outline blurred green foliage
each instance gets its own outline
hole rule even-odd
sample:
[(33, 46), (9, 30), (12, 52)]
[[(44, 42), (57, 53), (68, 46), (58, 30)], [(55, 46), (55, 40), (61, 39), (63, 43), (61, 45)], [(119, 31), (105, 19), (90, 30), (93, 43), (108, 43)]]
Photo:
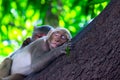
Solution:
[(12, 52), (19, 48), (23, 41), (24, 40), (31, 35), (33, 28), (34, 25), (50, 25), (56, 27), (58, 26), (67, 28), (71, 33), (73, 37), (74, 36), (81, 30), (93, 19), (104, 9), (109, 2), (109, 0), (0, 0), (0, 21), (1, 19), (0, 28), (0, 58), (1, 58), (8, 55)]

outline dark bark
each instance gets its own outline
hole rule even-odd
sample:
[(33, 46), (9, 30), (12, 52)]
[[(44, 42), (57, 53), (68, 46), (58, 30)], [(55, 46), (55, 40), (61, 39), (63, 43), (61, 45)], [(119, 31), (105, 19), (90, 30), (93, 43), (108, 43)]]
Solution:
[(72, 42), (74, 46), (70, 54), (70, 56), (67, 56), (65, 55), (58, 58), (54, 61), (46, 68), (42, 71), (33, 75), (28, 76), (26, 79), (27, 80), (120, 80), (120, 0), (112, 0), (110, 3), (99, 16), (94, 19), (87, 27), (74, 38), (73, 38)]

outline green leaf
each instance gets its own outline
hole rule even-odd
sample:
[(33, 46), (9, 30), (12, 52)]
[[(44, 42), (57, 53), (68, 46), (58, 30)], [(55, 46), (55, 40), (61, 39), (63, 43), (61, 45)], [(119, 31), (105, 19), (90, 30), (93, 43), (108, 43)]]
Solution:
[(67, 46), (66, 50), (64, 51), (66, 51), (66, 55), (69, 56), (70, 54), (70, 47)]

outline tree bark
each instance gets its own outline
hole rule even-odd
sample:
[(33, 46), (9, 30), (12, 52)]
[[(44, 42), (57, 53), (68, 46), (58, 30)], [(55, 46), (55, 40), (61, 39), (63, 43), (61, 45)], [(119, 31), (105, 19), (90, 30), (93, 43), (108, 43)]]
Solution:
[(107, 7), (89, 24), (88, 25), (83, 31), (76, 35), (77, 36), (72, 39), (72, 44), (74, 45), (69, 56), (64, 55), (58, 58), (54, 61), (46, 68), (42, 71), (35, 74), (33, 74), (25, 78), (25, 80), (120, 80), (120, 0), (111, 0), (111, 1)]

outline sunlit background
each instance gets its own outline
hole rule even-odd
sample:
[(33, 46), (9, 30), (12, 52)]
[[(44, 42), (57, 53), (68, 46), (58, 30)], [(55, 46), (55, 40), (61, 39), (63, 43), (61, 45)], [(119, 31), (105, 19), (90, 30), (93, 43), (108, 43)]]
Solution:
[(109, 2), (109, 0), (0, 0), (0, 21), (1, 19), (0, 26), (0, 62), (7, 56), (14, 51), (20, 47), (23, 41), (24, 40), (28, 37), (30, 37), (33, 29), (33, 26), (36, 25), (40, 26), (41, 25), (50, 25), (54, 27), (56, 27), (58, 26), (67, 28), (71, 33), (73, 37), (80, 31), (91, 21), (106, 7)]

